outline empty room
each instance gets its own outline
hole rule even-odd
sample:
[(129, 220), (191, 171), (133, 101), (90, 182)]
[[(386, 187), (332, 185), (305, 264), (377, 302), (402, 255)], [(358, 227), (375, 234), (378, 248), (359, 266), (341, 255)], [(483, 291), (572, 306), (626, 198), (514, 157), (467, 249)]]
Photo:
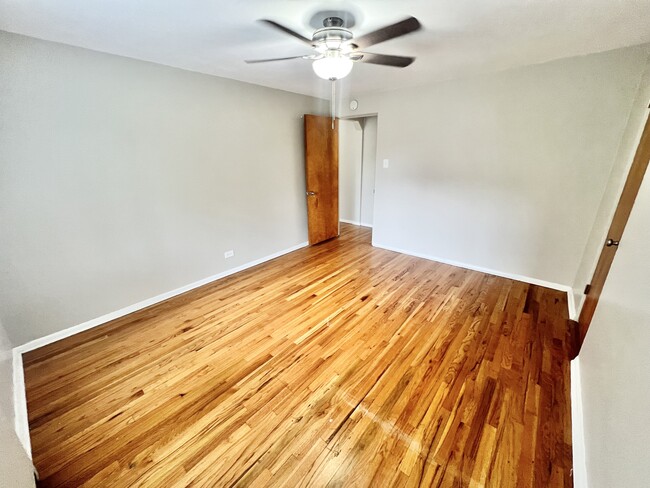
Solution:
[(314, 0), (189, 1), (0, 0), (0, 487), (510, 487), (643, 488), (650, 479), (650, 179), (650, 2), (646, 0), (538, 1)]

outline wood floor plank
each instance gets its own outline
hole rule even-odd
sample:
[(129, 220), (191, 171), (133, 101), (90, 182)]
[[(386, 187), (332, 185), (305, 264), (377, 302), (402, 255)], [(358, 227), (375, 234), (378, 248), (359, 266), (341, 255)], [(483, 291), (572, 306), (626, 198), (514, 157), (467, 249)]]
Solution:
[(571, 486), (571, 430), (568, 356), (572, 338), (564, 293), (371, 247), (370, 230), (343, 224), (340, 238), (284, 256), (24, 355), (25, 374), (34, 462), (41, 476), (38, 486), (411, 486), (516, 487)]

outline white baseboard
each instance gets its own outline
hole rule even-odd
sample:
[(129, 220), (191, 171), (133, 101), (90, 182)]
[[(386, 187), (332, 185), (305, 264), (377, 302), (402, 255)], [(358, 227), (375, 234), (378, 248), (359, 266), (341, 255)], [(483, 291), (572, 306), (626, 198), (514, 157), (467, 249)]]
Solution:
[(340, 218), (340, 222), (346, 223), (359, 226), (371, 228), (373, 227), (372, 224), (360, 222), (361, 221), (356, 221)]
[(111, 321), (168, 299), (233, 274), (308, 246), (308, 242), (303, 242), (294, 246), (203, 279), (176, 289), (139, 302), (116, 311), (31, 341), (13, 348), (13, 375), (14, 397), (15, 427), (17, 434), (25, 449), (31, 458), (31, 444), (29, 434), (29, 430), (22, 354), (39, 348)]
[(32, 458), (31, 444), (29, 432), (29, 428), (27, 412), (26, 395), (24, 377), (24, 372), (22, 360), (22, 354), (15, 347), (12, 351), (13, 381), (13, 399), (14, 407), (15, 429), (17, 435), (26, 452), (30, 459)]
[(28, 352), (108, 322), (168, 299), (204, 285), (286, 254), (308, 246), (307, 241), (302, 243), (225, 271), (173, 290), (142, 301), (137, 303), (71, 327), (28, 342), (15, 348), (20, 353)]
[(573, 295), (575, 303), (575, 317), (572, 317), (572, 319), (577, 321), (581, 312), (583, 306), (586, 298), (586, 295), (582, 293), (578, 293), (576, 296), (575, 292)]
[(587, 472), (586, 467), (586, 454), (584, 434), (583, 413), (579, 357), (576, 357), (571, 363), (571, 371), (570, 375), (571, 389), (571, 406), (572, 428), (573, 471), (574, 488), (588, 488)]
[(373, 240), (372, 245), (379, 248), (400, 253), (433, 261), (475, 271), (524, 282), (540, 286), (565, 292), (567, 295), (568, 311), (570, 319), (574, 317), (576, 313), (572, 287), (535, 278), (496, 270), (454, 261), (425, 254), (384, 245)]
[(579, 312), (576, 307), (575, 296), (572, 289), (567, 292), (568, 311), (570, 320), (578, 321)]
[(353, 220), (340, 218), (339, 221), (341, 222), (350, 224), (359, 226), (360, 225), (361, 225), (359, 221), (355, 221)]

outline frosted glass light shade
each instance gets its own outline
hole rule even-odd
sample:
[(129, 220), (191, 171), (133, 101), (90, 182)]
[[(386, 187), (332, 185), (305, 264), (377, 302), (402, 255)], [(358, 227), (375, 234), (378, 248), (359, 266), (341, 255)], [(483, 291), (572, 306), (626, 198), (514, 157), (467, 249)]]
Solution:
[(317, 76), (323, 79), (330, 80), (334, 79), (337, 80), (346, 77), (351, 72), (353, 65), (353, 61), (346, 57), (326, 55), (325, 57), (314, 61), (312, 65), (313, 69)]

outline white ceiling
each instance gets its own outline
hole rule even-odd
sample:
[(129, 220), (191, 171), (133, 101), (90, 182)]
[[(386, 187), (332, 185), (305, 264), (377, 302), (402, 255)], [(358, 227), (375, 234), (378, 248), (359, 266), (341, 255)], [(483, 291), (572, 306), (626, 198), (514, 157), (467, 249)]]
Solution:
[(254, 21), (263, 17), (278, 21), (308, 37), (313, 33), (314, 13), (326, 10), (351, 11), (357, 20), (352, 32), (359, 35), (412, 15), (419, 19), (425, 29), (405, 37), (368, 48), (369, 52), (416, 56), (416, 63), (404, 69), (357, 63), (349, 77), (344, 80), (346, 90), (357, 94), (425, 83), (542, 62), (550, 60), (650, 42), (650, 0), (339, 0), (321, 1), (295, 0), (0, 0), (0, 29), (35, 37), (305, 94), (327, 98), (329, 83), (314, 76), (309, 61), (299, 60), (253, 65), (245, 64), (242, 60), (305, 54), (310, 52), (300, 42)]

